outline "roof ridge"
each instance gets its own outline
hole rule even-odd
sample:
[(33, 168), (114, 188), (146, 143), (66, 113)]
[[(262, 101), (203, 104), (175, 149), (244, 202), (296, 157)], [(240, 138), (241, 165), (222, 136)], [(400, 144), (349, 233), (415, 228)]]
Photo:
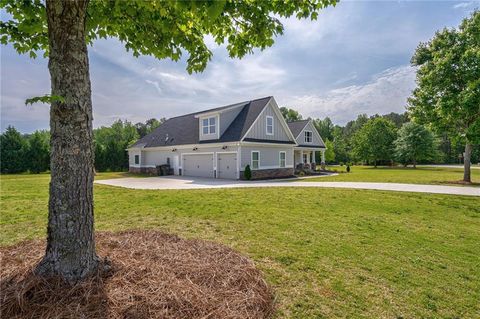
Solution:
[(236, 105), (246, 104), (244, 106), (252, 102), (264, 99), (269, 99), (273, 97), (274, 96), (268, 96), (266, 97), (258, 98), (256, 99), (243, 101), (235, 103), (228, 104), (223, 106), (216, 107), (208, 109), (190, 113), (185, 114), (172, 117), (168, 118), (167, 121), (171, 119), (194, 115), (196, 114), (205, 113), (209, 111), (218, 110), (225, 108), (232, 107)]
[(310, 121), (312, 119), (301, 119), (303, 120), (288, 121), (286, 122), (289, 123), (294, 123), (306, 121)]

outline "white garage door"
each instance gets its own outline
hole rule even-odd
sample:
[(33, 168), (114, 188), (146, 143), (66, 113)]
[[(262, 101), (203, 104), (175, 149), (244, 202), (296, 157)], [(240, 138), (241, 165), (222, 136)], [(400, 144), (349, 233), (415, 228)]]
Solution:
[(237, 154), (235, 153), (229, 153), (225, 154), (219, 153), (217, 155), (218, 162), (217, 167), (217, 172), (218, 178), (227, 179), (236, 179), (237, 177)]
[(183, 155), (182, 171), (183, 169), (182, 175), (186, 176), (201, 177), (214, 178), (213, 167), (213, 154), (194, 154), (190, 155)]

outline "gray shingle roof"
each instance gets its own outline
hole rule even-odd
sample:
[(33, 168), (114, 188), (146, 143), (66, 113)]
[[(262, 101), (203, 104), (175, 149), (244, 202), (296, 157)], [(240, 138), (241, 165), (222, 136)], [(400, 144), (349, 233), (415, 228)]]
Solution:
[(298, 136), (309, 121), (308, 118), (307, 120), (303, 120), (287, 122), (288, 126), (295, 138), (299, 137)]
[[(252, 124), (262, 111), (272, 97), (264, 97), (264, 98), (238, 103), (194, 113), (172, 118), (169, 119), (152, 132), (140, 139), (130, 147), (142, 147), (142, 143), (144, 148), (174, 145), (200, 144), (229, 142), (240, 141)], [(233, 106), (238, 104), (242, 109), (237, 116), (219, 139), (204, 141), (199, 141), (199, 120), (195, 116), (203, 113), (222, 110)]]

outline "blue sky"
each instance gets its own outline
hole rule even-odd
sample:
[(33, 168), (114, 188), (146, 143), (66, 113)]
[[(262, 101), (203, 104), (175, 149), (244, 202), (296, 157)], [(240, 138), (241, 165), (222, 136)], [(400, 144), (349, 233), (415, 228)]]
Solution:
[[(476, 8), (480, 8), (480, 1), (462, 2), (441, 2), (373, 1), (351, 2), (346, 1), (322, 11), (317, 21), (284, 20), (285, 34), (277, 39), (273, 47), (238, 60), (229, 58), (224, 46), (217, 46), (207, 37), (207, 43), (215, 55), (203, 73), (190, 75), (185, 71), (184, 60), (178, 63), (146, 57), (135, 58), (115, 39), (97, 41), (89, 50), (94, 116), (94, 126), (110, 125), (115, 119), (126, 119), (133, 122), (143, 121), (149, 118), (170, 117), (209, 108), (270, 95), (274, 95), (279, 105), (297, 109), (306, 117), (322, 118), (329, 116), (336, 124), (342, 124), (362, 113), (372, 114), (404, 111), (406, 100), (415, 85), (415, 71), (408, 63), (418, 43), (430, 39), (439, 28), (456, 26)], [(31, 60), (25, 55), (20, 56), (10, 46), (1, 46), (1, 131), (8, 125), (13, 125), (23, 132), (30, 132), (37, 129), (47, 129), (49, 125), (49, 111), (47, 105), (24, 106), (25, 98), (50, 93), (50, 82), (46, 59)]]

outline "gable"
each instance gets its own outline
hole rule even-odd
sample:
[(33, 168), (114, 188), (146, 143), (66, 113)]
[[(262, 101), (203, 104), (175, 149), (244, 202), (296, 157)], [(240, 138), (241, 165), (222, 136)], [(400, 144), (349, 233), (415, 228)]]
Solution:
[[(169, 119), (152, 132), (140, 139), (129, 148), (136, 148), (143, 147), (147, 148), (180, 145), (193, 145), (203, 143), (226, 142), (231, 142), (240, 141), (264, 109), (267, 103), (271, 101), (271, 96), (258, 99), (234, 104), (222, 107), (172, 118)], [(199, 117), (205, 116), (209, 113), (217, 115), (220, 111), (220, 137), (204, 140), (200, 140), (200, 132)], [(228, 111), (221, 112), (224, 108), (229, 108)]]
[[(257, 118), (244, 137), (244, 139), (266, 140), (279, 141), (294, 141), (293, 137), (285, 121), (278, 110), (275, 102), (272, 97), (270, 102), (266, 105), (264, 109)], [(267, 119), (268, 117), (273, 125), (273, 134), (267, 134)]]
[[(296, 141), (298, 145), (308, 145), (325, 147), (325, 145), (321, 137), (315, 127), (312, 121), (309, 121), (301, 131), (297, 137), (296, 135)], [(312, 133), (312, 142), (310, 143), (306, 143), (305, 140), (305, 131), (311, 131)]]

